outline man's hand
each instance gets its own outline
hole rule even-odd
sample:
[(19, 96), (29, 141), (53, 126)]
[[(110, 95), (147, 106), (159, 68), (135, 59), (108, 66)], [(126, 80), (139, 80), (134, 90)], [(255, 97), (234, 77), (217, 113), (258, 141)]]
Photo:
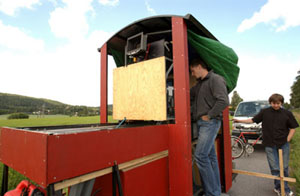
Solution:
[(207, 115), (205, 115), (200, 118), (204, 121), (209, 121), (210, 119), (211, 118)]
[(287, 142), (290, 142), (295, 132), (295, 129), (290, 129), (287, 139)]
[(253, 123), (253, 120), (251, 119), (247, 119), (243, 120), (233, 119), (233, 122), (236, 123), (247, 123), (248, 124)]
[(231, 120), (235, 123), (238, 123), (240, 121), (237, 119), (233, 119)]

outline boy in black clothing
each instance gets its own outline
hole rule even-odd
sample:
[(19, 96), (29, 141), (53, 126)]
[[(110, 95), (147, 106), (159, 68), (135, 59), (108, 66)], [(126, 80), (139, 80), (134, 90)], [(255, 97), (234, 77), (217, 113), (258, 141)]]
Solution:
[[(291, 112), (281, 107), (284, 102), (283, 96), (279, 94), (274, 94), (268, 99), (271, 107), (263, 109), (255, 116), (251, 119), (242, 120), (238, 120), (234, 119), (234, 122), (241, 123), (258, 123), (262, 122), (263, 144), (265, 147), (267, 158), (272, 175), (279, 176), (280, 173), (278, 149), (281, 148), (283, 152), (284, 172), (284, 176), (288, 178), (288, 172), (289, 152), (290, 150), (289, 143), (293, 136), (295, 132), (295, 130), (299, 125)], [(273, 190), (280, 196), (280, 180), (274, 180), (275, 189)], [(285, 192), (287, 196), (292, 196), (294, 195), (288, 186), (287, 182), (285, 182)]]

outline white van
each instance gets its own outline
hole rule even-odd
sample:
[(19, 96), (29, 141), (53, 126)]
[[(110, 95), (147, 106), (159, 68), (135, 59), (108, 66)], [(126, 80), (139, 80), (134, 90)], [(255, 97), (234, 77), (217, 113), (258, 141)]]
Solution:
[[(260, 112), (261, 109), (265, 108), (270, 106), (268, 101), (264, 100), (260, 101), (248, 101), (240, 102), (235, 111), (234, 116), (233, 118), (236, 119), (241, 120), (248, 119), (253, 117)], [(256, 139), (261, 133), (261, 123), (259, 124), (254, 123), (250, 124), (240, 123), (233, 123), (232, 135), (240, 136), (240, 132), (253, 132), (253, 134), (246, 134), (244, 135), (246, 139)]]

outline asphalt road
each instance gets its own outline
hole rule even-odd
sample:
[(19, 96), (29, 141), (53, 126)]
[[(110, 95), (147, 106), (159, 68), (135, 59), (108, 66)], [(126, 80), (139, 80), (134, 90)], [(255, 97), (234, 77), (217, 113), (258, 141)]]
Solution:
[[(276, 196), (277, 194), (273, 191), (274, 187), (272, 179), (261, 178), (252, 176), (244, 175), (239, 174), (233, 182), (232, 187), (229, 191), (227, 195), (234, 196)], [(254, 152), (248, 156), (243, 156), (238, 159), (234, 160), (235, 165), (236, 169), (267, 174), (270, 174), (270, 172), (264, 149), (262, 145), (258, 144), (254, 146)]]

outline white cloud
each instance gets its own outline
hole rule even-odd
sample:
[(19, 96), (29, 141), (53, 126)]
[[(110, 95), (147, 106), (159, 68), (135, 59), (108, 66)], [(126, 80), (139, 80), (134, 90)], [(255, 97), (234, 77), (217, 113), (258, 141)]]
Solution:
[(63, 0), (65, 4), (65, 6), (56, 8), (50, 15), (49, 23), (51, 30), (54, 34), (56, 36), (62, 38), (66, 38), (69, 40), (76, 40), (84, 38), (87, 34), (89, 29), (89, 26), (86, 19), (86, 14), (91, 11), (93, 11), (91, 4), (93, 0), (83, 0), (79, 1)]
[(0, 11), (8, 15), (13, 16), (18, 9), (22, 8), (33, 9), (33, 6), (40, 3), (39, 0), (0, 0)]
[(40, 52), (44, 50), (44, 42), (43, 40), (39, 40), (29, 36), (21, 30), (19, 28), (7, 25), (4, 25), (2, 21), (0, 19), (0, 30), (1, 34), (0, 39), (0, 46), (1, 46), (6, 49), (11, 49), (24, 52)]
[(283, 31), (290, 27), (300, 26), (300, 14), (299, 10), (300, 6), (300, 1), (298, 0), (268, 0), (268, 2), (257, 12), (255, 12), (251, 18), (243, 20), (239, 27), (237, 31), (240, 32), (253, 28), (256, 25), (260, 23), (270, 24), (271, 26), (275, 27), (276, 31)]
[(103, 5), (113, 6), (117, 6), (119, 4), (119, 0), (99, 0), (99, 3)]
[[(87, 21), (87, 13), (93, 11), (91, 4), (93, 0), (74, 1), (68, 0), (63, 0), (64, 5), (56, 8), (50, 15), (49, 24), (51, 29), (55, 36), (62, 38), (66, 38), (69, 42), (56, 48), (54, 51), (50, 52), (44, 49), (44, 41), (33, 38), (20, 29), (16, 27), (5, 25), (0, 19), (0, 57), (1, 61), (0, 70), (1, 75), (0, 80), (1, 92), (12, 93), (36, 97), (46, 98), (60, 101), (69, 104), (77, 105), (100, 106), (100, 53), (96, 50), (113, 34), (102, 31), (98, 31), (88, 32), (89, 28)], [(108, 72), (111, 73), (111, 67)]]
[[(0, 70), (1, 75), (0, 80), (0, 92), (12, 93), (36, 97), (46, 98), (60, 101), (69, 104), (77, 105), (100, 106), (100, 55), (97, 49), (113, 34), (102, 31), (94, 31), (84, 39), (74, 40), (58, 48), (53, 52), (48, 52), (44, 50), (40, 41), (29, 37), (17, 28), (13, 27), (8, 27), (0, 23), (0, 32), (5, 32), (10, 33), (6, 36), (0, 36), (0, 46), (6, 44), (11, 50), (0, 51), (0, 57), (1, 61)], [(22, 50), (22, 52), (16, 52), (16, 50)], [(9, 38), (9, 34), (14, 35)], [(109, 73), (112, 71), (110, 67)], [(19, 47), (18, 43), (22, 45)], [(28, 53), (27, 51), (33, 51)]]
[(146, 0), (145, 3), (147, 10), (151, 15), (156, 15), (157, 14), (156, 11), (152, 8), (150, 6), (149, 2)]
[(271, 94), (276, 93), (282, 94), (287, 102), (289, 102), (291, 90), (290, 89), (297, 75), (297, 71), (299, 70), (300, 58), (296, 60), (292, 60), (288, 57), (284, 58), (285, 59), (275, 56), (257, 57), (257, 56), (246, 54), (239, 54), (239, 61), (240, 73), (236, 89), (235, 89), (239, 94), (245, 101), (256, 100), (267, 100)]

